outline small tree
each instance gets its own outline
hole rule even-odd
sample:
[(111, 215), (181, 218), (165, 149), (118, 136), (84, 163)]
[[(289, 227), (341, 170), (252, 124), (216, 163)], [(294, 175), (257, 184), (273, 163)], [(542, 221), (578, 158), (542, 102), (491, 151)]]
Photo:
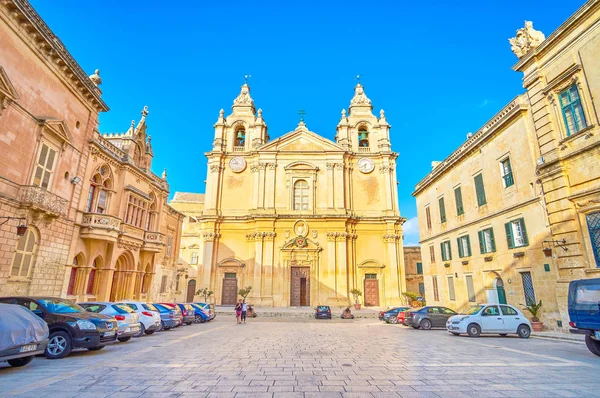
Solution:
[(207, 303), (210, 296), (211, 296), (215, 293), (212, 291), (205, 287), (206, 288), (201, 289), (196, 292), (196, 295), (200, 295), (204, 297), (204, 302)]
[(538, 315), (540, 313), (542, 305), (542, 301), (541, 300), (536, 304), (535, 302), (525, 307), (526, 310), (531, 313), (532, 316), (531, 321), (534, 322), (538, 322), (540, 321)]
[(354, 288), (350, 290), (350, 293), (353, 297), (356, 304), (359, 304), (359, 297), (362, 296), (362, 291), (358, 289)]
[(246, 287), (242, 289), (239, 289), (238, 293), (243, 299), (245, 301), (247, 297), (250, 293), (252, 289), (251, 285)]

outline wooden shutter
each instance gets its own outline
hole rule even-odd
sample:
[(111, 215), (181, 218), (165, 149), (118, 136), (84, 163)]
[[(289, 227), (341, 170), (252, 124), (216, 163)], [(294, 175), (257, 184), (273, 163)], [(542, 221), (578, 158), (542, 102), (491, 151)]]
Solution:
[(444, 245), (443, 241), (440, 245), (441, 250), (442, 260), (444, 261), (448, 260), (446, 258), (446, 254), (444, 250)]
[(428, 230), (432, 228), (431, 218), (430, 207), (426, 207), (426, 218)]
[(462, 238), (457, 238), (457, 240), (459, 256), (461, 258), (465, 256), (464, 253), (462, 246), (461, 241)]
[(524, 246), (527, 246), (528, 244), (528, 238), (526, 229), (524, 221), (524, 219), (522, 218), (518, 220), (521, 226), (523, 236)]
[(416, 264), (417, 270), (417, 274), (421, 275), (422, 273), (423, 275), (423, 269), (422, 264), (421, 262), (417, 262)]
[(471, 256), (472, 252), (471, 254), (470, 238), (468, 234), (465, 238), (466, 238), (467, 247), (468, 253), (467, 252), (466, 256)]
[(479, 231), (478, 234), (480, 250), (481, 255), (486, 253), (485, 248), (485, 240), (484, 231)]
[(514, 248), (514, 242), (512, 234), (511, 222), (509, 222), (505, 224), (505, 228), (507, 241), (508, 247), (510, 249)]
[(491, 252), (495, 252), (496, 251), (495, 240), (494, 235), (493, 228), (489, 228), (490, 234), (490, 240), (492, 245), (491, 250)]
[(41, 187), (46, 189), (49, 185), (54, 166), (54, 162), (56, 155), (56, 151), (45, 144), (42, 144), (35, 172), (33, 181), (33, 185)]
[(483, 182), (482, 174), (478, 174), (474, 179), (475, 183), (476, 193), (478, 204), (478, 206), (482, 206), (482, 205), (486, 204), (486, 199), (484, 187)]
[(454, 190), (455, 196), (456, 205), (457, 215), (461, 215), (464, 214), (464, 210), (463, 205), (461, 188), (459, 187)]
[(439, 199), (439, 204), (440, 218), (440, 222), (442, 223), (446, 222), (446, 217), (445, 208), (444, 199), (443, 197)]
[(86, 288), (86, 293), (90, 295), (94, 294), (94, 285), (96, 269), (92, 269), (90, 272), (88, 279), (87, 290)]

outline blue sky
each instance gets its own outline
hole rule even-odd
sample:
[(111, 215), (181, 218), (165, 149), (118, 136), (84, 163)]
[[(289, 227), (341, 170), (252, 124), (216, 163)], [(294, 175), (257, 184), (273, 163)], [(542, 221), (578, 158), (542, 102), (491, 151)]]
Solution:
[(124, 132), (132, 119), (138, 120), (144, 104), (149, 107), (148, 132), (153, 138), (154, 154), (153, 171), (160, 174), (166, 166), (171, 190), (203, 192), (206, 175), (205, 151), (210, 151), (215, 120), (221, 107), (228, 112), (246, 73), (253, 75), (250, 83), (256, 106), (262, 108), (272, 139), (293, 130), (298, 122), (297, 109), (306, 109), (305, 120), (309, 129), (332, 140), (342, 109), (348, 107), (358, 73), (377, 113), (382, 107), (391, 126), (392, 149), (400, 154), (397, 164), (401, 213), (410, 220), (405, 227), (406, 243), (418, 243), (415, 200), (411, 195), (414, 185), (429, 172), (431, 160), (442, 160), (465, 140), (467, 132), (475, 131), (516, 95), (522, 92), (521, 75), (510, 70), (516, 59), (507, 40), (528, 19), (547, 36), (583, 4), (584, 0), (540, 0), (384, 1), (380, 2), (336, 1), (272, 2), (256, 1), (182, 1), (169, 4), (162, 1), (127, 1), (31, 0), (32, 4), (89, 75), (97, 68), (101, 70), (103, 97), (112, 110), (100, 116), (101, 132)]

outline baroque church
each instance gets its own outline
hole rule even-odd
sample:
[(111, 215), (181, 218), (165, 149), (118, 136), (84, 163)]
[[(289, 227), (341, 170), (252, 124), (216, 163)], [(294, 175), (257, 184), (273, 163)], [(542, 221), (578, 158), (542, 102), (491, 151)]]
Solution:
[(347, 113), (343, 109), (333, 142), (314, 132), (301, 121), (293, 131), (271, 141), (261, 108), (256, 109), (248, 84), (244, 84), (228, 116), (221, 110), (214, 128), (212, 150), (206, 153), (208, 162), (205, 194), (177, 192), (170, 205), (185, 215), (181, 244), (180, 258), (192, 269), (188, 281), (188, 299), (193, 299), (194, 291), (203, 288), (213, 290), (216, 304), (228, 305), (237, 302), (239, 288), (251, 286), (248, 303), (265, 306), (305, 306), (326, 305), (341, 307), (354, 302), (350, 290), (361, 290), (360, 303), (366, 306), (380, 306), (400, 304), (402, 292), (406, 291), (403, 258), (402, 225), (405, 220), (400, 214), (397, 195), (396, 153), (391, 150), (390, 127), (382, 109), (378, 117), (373, 114), (373, 107), (362, 86), (357, 85)]

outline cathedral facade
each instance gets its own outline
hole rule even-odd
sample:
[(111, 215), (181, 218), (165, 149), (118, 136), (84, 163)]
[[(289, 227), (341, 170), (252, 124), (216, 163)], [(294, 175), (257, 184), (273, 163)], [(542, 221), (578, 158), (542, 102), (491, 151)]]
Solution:
[(180, 256), (191, 268), (188, 278), (188, 299), (205, 286), (214, 292), (214, 302), (226, 305), (237, 302), (239, 288), (252, 287), (248, 300), (252, 305), (275, 306), (304, 306), (327, 305), (339, 307), (353, 303), (352, 289), (360, 290), (359, 303), (368, 306), (381, 306), (401, 303), (402, 292), (406, 291), (403, 265), (402, 218), (398, 207), (396, 165), (397, 153), (392, 151), (389, 135), (390, 127), (382, 110), (377, 118), (373, 113), (373, 108), (361, 85), (357, 84), (347, 115), (344, 109), (333, 142), (309, 130), (303, 121), (292, 131), (274, 140), (270, 139), (261, 108), (256, 110), (248, 85), (244, 84), (227, 117), (222, 109), (216, 123), (212, 150), (206, 154), (208, 162), (205, 194), (177, 193), (170, 205), (185, 214)]

